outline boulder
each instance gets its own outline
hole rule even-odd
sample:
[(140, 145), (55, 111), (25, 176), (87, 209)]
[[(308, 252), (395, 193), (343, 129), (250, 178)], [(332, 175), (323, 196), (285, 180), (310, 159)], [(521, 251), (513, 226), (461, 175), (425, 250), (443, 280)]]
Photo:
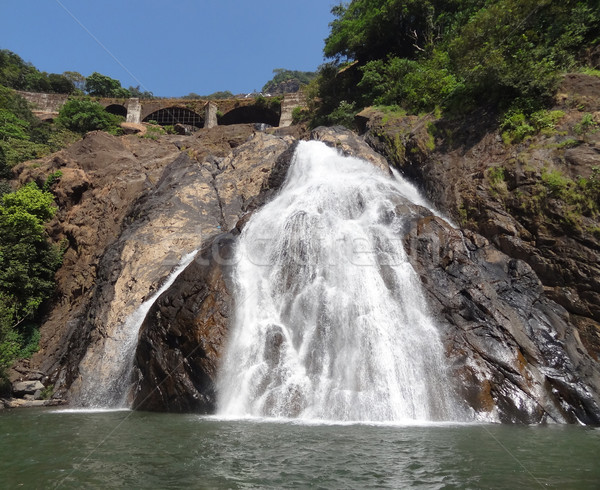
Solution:
[(29, 381), (22, 381), (14, 383), (12, 387), (13, 395), (17, 397), (24, 397), (28, 395), (33, 397), (37, 392), (38, 396), (44, 388), (44, 385), (38, 380), (33, 380)]

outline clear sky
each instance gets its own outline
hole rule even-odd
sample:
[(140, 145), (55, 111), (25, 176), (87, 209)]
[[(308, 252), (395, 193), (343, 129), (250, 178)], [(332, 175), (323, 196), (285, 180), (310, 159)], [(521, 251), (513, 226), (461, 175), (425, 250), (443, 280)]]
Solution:
[(272, 69), (280, 68), (313, 72), (324, 61), (322, 51), (332, 17), (329, 9), (340, 0), (30, 0), (0, 0), (0, 49), (11, 50), (42, 71), (57, 73), (76, 70), (86, 77), (95, 71), (119, 80), (124, 87), (139, 85), (159, 96), (182, 96), (192, 92), (202, 95), (228, 90), (235, 94), (259, 91), (273, 76)]

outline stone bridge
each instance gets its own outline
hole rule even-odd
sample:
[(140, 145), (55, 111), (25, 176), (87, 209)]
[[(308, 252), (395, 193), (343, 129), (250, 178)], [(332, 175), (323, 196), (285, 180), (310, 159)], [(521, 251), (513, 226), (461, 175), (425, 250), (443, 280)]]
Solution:
[[(306, 104), (302, 93), (290, 93), (280, 97), (253, 97), (213, 100), (200, 99), (196, 100), (169, 98), (151, 99), (127, 98), (91, 98), (103, 105), (108, 112), (125, 117), (127, 122), (136, 123), (153, 121), (161, 125), (170, 125), (181, 124), (198, 128), (244, 123), (264, 123), (276, 127), (290, 126), (292, 119), (293, 108)], [(42, 120), (52, 120), (57, 116), (61, 106), (68, 100), (69, 96), (64, 94), (49, 94), (18, 91), (19, 94), (32, 104), (34, 114)]]

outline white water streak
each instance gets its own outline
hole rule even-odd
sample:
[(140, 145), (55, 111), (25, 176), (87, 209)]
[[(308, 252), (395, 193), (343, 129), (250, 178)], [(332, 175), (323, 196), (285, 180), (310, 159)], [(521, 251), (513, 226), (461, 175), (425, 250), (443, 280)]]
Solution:
[(160, 288), (137, 308), (120, 327), (116, 328), (113, 336), (106, 338), (100, 359), (89, 379), (85, 380), (80, 398), (80, 403), (87, 407), (118, 408), (127, 408), (129, 404), (128, 397), (139, 330), (149, 311), (155, 302), (174, 282), (181, 272), (192, 262), (198, 251), (198, 249), (182, 257), (178, 265)]

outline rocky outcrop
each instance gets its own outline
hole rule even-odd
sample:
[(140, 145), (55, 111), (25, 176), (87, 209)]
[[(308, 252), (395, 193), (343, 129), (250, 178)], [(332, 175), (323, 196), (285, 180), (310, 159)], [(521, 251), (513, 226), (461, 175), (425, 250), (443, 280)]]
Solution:
[(235, 239), (253, 211), (265, 202), (283, 182), (294, 148), (293, 140), (265, 135), (258, 135), (221, 162), (221, 171), (214, 180), (222, 201), (222, 230), (231, 230), (231, 232), (218, 235), (208, 242), (196, 258), (156, 302), (141, 326), (135, 360), (135, 386), (133, 394), (133, 406), (139, 409), (165, 411), (211, 413), (215, 409), (217, 371), (228, 331), (233, 291), (231, 272)]
[[(72, 403), (86, 403), (95, 384), (111, 380), (107, 364), (118, 362), (113, 344), (127, 318), (162, 285), (185, 253), (201, 250), (167, 290), (156, 299), (140, 327), (134, 358), (132, 406), (145, 410), (210, 413), (215, 409), (216, 375), (233, 310), (232, 252), (237, 236), (254, 211), (271, 198), (283, 182), (297, 141), (290, 129), (259, 133), (250, 124), (201, 130), (190, 136), (165, 136), (154, 142), (132, 135), (116, 139), (102, 133), (89, 134), (83, 141), (35, 166), (23, 165), (19, 170), (21, 180), (43, 180), (48, 173), (59, 168), (64, 172), (56, 190), (61, 210), (51, 229), (53, 237), (68, 244), (64, 265), (58, 273), (58, 295), (42, 329), (42, 349), (32, 360), (32, 368), (55, 386), (57, 397), (67, 394)], [(476, 419), (509, 422), (567, 422), (600, 423), (600, 382), (595, 305), (598, 242), (584, 234), (558, 234), (558, 223), (514, 211), (509, 189), (527, 190), (537, 185), (535, 171), (513, 172), (509, 166), (511, 151), (493, 134), (469, 137), (469, 151), (459, 148), (442, 154), (426, 122), (412, 116), (386, 128), (378, 114), (363, 115), (370, 147), (358, 136), (340, 128), (318, 128), (308, 137), (326, 142), (346, 154), (358, 156), (389, 172), (388, 164), (381, 154), (421, 185), (442, 210), (462, 222), (465, 232), (420, 207), (398, 208), (407, 212), (406, 224), (401, 233), (412, 264), (422, 280), (431, 311), (441, 331), (458, 394)], [(490, 186), (489, 158), (506, 169), (501, 185)], [(569, 154), (569, 158), (584, 167), (587, 154)], [(558, 203), (553, 208), (557, 216), (565, 216)]]
[(55, 387), (55, 396), (60, 397), (70, 388), (71, 399), (77, 398), (78, 389), (88, 372), (95, 372), (96, 364), (87, 360), (80, 365), (91, 345), (102, 344), (111, 337), (112, 332), (169, 273), (182, 255), (198, 247), (213, 234), (220, 233), (224, 218), (214, 182), (221, 160), (256, 133), (252, 125), (240, 125), (233, 128), (217, 128), (199, 131), (192, 137), (167, 136), (155, 141), (133, 136), (118, 138), (99, 132), (91, 133), (71, 147), (42, 161), (26, 163), (16, 169), (21, 181), (35, 180), (42, 183), (51, 172), (60, 170), (63, 176), (55, 187), (59, 211), (49, 230), (53, 240), (66, 246), (63, 264), (57, 275), (57, 292), (42, 329), (41, 349), (32, 359), (31, 368), (41, 371)]
[[(547, 296), (539, 278), (526, 262), (506, 255), (481, 235), (468, 231), (462, 232), (424, 208), (403, 206), (398, 211), (409, 217), (404, 230), (404, 242), (412, 264), (421, 278), (432, 314), (442, 334), (458, 396), (476, 420), (527, 423), (554, 422), (598, 423), (600, 419), (600, 372), (597, 362), (587, 352), (566, 310)], [(238, 223), (232, 233), (220, 235), (157, 301), (143, 324), (136, 355), (137, 385), (133, 406), (142, 409), (211, 413), (215, 409), (216, 374), (232, 314), (231, 251), (238, 232), (248, 219), (248, 213)], [(343, 145), (347, 154), (369, 155), (370, 151), (354, 135), (338, 128), (317, 130), (311, 135), (339, 147)], [(280, 177), (273, 182), (264, 181), (262, 190), (247, 208), (250, 212), (280, 185), (292, 152), (292, 145), (272, 167)]]
[(429, 216), (415, 220), (405, 238), (406, 247), (427, 294), (429, 307), (442, 331), (459, 398), (465, 400), (478, 419), (506, 422), (535, 423), (545, 422), (600, 423), (600, 365), (588, 354), (566, 310), (546, 296), (541, 282), (526, 261), (509, 257), (494, 247), (487, 239), (473, 232), (462, 232), (438, 217)]

